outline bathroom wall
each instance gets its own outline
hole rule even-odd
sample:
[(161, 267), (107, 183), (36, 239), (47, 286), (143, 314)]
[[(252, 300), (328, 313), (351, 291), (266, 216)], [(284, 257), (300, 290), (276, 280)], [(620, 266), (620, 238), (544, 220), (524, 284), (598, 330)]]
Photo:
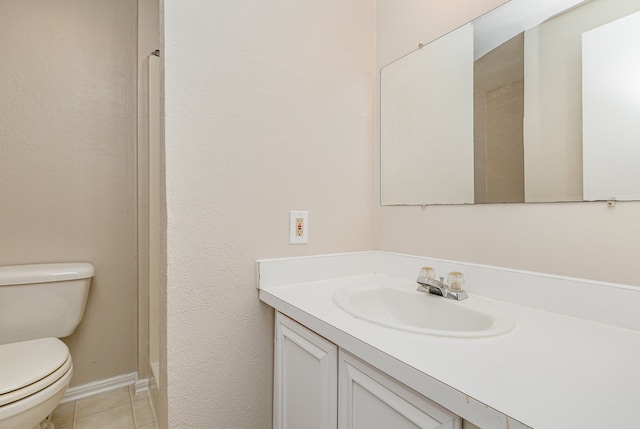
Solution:
[(127, 0), (96, 1), (74, 0), (0, 1), (0, 94), (0, 265), (84, 260), (92, 262), (96, 269), (84, 318), (76, 332), (64, 341), (70, 346), (75, 370), (72, 386), (134, 372), (136, 368), (136, 181), (135, 136), (136, 4)]
[[(272, 387), (273, 311), (258, 301), (255, 261), (262, 258), (369, 250), (373, 248), (374, 178), (375, 5), (372, 0), (274, 1), (221, 2), (164, 0), (161, 6), (163, 35), (166, 183), (167, 261), (166, 314), (161, 316), (166, 322), (166, 348), (161, 356), (160, 375), (168, 380), (163, 394), (169, 408), (160, 417), (172, 427), (271, 428)], [(309, 210), (309, 244), (289, 245), (289, 210)]]
[[(640, 202), (618, 203), (613, 209), (602, 203), (506, 204), (462, 206), (398, 207), (376, 207), (376, 249), (501, 266), (640, 286), (640, 278), (637, 267), (640, 256)], [(503, 1), (474, 2), (474, 5), (443, 0), (433, 0), (425, 3), (416, 1), (403, 2), (402, 8), (392, 0), (377, 0), (377, 50), (379, 67), (404, 54), (419, 42), (429, 41), (451, 28), (457, 27), (492, 7), (499, 5)]]

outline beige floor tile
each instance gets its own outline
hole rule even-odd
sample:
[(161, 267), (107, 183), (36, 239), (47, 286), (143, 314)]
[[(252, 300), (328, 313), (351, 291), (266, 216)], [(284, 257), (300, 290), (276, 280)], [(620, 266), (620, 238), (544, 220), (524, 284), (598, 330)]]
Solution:
[(51, 418), (57, 429), (156, 429), (157, 428), (148, 390), (135, 396), (133, 385), (123, 388), (59, 405), (54, 411)]
[(98, 413), (75, 421), (73, 429), (135, 429), (132, 407), (129, 403), (128, 404)]
[(124, 387), (112, 391), (86, 398), (80, 399), (76, 401), (75, 419), (77, 420), (118, 407), (125, 404), (129, 404), (130, 402), (129, 387)]
[(75, 401), (71, 401), (58, 405), (55, 410), (54, 410), (50, 419), (55, 426), (57, 427), (68, 423), (72, 423), (74, 418), (75, 405)]
[(137, 428), (147, 425), (154, 422), (154, 417), (149, 398), (138, 401), (132, 403), (133, 407), (134, 417)]

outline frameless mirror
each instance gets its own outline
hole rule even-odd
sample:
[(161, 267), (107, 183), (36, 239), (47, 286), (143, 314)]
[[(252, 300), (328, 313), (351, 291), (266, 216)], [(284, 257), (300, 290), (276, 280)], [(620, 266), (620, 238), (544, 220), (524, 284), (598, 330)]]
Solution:
[(408, 205), (619, 200), (640, 200), (640, 0), (512, 0), (499, 8), (384, 67), (381, 71), (381, 204), (386, 205)]

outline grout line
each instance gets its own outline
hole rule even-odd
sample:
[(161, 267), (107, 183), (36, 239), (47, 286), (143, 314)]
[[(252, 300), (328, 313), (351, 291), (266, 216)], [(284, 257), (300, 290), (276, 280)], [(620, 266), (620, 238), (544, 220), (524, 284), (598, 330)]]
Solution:
[(133, 401), (131, 400), (130, 404), (131, 412), (133, 417), (134, 427), (136, 429), (138, 428), (138, 424), (135, 411), (133, 405)]

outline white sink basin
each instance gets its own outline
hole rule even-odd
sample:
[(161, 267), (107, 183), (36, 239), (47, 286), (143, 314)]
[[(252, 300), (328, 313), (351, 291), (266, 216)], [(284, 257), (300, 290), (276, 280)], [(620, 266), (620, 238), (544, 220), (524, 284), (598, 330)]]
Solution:
[(472, 296), (462, 301), (456, 301), (416, 291), (406, 287), (393, 287), (370, 284), (350, 286), (339, 290), (334, 294), (334, 301), (345, 311), (358, 318), (383, 326), (399, 330), (430, 335), (463, 338), (475, 338), (499, 335), (510, 331), (515, 325), (510, 315), (500, 308), (476, 296)]

